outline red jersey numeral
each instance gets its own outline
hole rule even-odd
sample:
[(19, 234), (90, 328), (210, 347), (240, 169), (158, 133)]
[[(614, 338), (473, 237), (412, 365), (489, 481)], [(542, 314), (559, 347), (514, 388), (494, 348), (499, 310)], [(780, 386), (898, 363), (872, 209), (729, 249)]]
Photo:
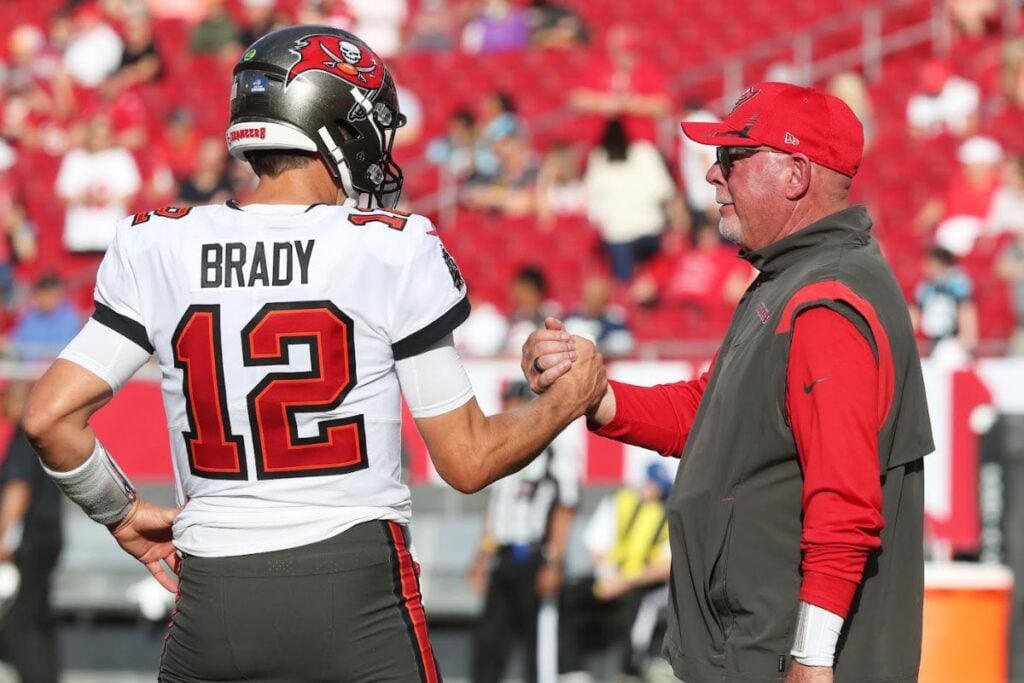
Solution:
[[(256, 475), (258, 479), (339, 474), (368, 467), (363, 415), (321, 421), (303, 428), (316, 431), (310, 436), (301, 436), (297, 418), (303, 413), (323, 413), (337, 408), (356, 384), (353, 321), (329, 301), (312, 302), (267, 304), (241, 331), (243, 362), (245, 366), (288, 365), (292, 347), (307, 348), (310, 355), (310, 371), (269, 373), (247, 396), (248, 414), (255, 452)], [(176, 366), (185, 369), (183, 388), (191, 431), (185, 434), (191, 472), (200, 477), (246, 479), (247, 475), (242, 438), (229, 435), (219, 332), (219, 306), (193, 306), (186, 312), (173, 339)]]
[(392, 229), (400, 231), (404, 230), (409, 218), (410, 214), (395, 210), (359, 210), (365, 213), (351, 213), (348, 217), (349, 222), (357, 226), (363, 226), (373, 223), (381, 223)]
[(243, 479), (247, 478), (244, 445), (241, 437), (228, 434), (229, 424), (221, 349), (219, 305), (207, 306), (193, 305), (186, 311), (172, 338), (175, 366), (183, 370), (183, 391), (190, 430), (184, 434), (189, 457), (190, 468), (194, 475), (208, 478)]
[(365, 432), (362, 415), (319, 422), (314, 436), (300, 436), (296, 418), (303, 413), (328, 412), (338, 407), (356, 384), (353, 321), (328, 301), (267, 304), (242, 332), (243, 363), (247, 366), (287, 364), (293, 346), (308, 347), (311, 361), (309, 372), (269, 373), (248, 395), (249, 417), (256, 449), (256, 466), (260, 479), (321, 474), (336, 474), (366, 468)]
[(152, 216), (156, 216), (171, 219), (179, 219), (185, 217), (191, 211), (191, 207), (182, 207), (166, 206), (151, 211), (134, 214), (132, 225), (134, 226), (148, 222)]

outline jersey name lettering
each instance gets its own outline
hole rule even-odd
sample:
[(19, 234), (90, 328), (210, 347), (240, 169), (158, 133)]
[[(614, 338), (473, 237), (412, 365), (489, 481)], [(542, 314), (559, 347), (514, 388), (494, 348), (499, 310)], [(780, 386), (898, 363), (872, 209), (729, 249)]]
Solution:
[(201, 250), (201, 288), (211, 288), (291, 286), (298, 276), (298, 284), (309, 284), (309, 268), (315, 239), (268, 243), (258, 242), (251, 246), (241, 242), (203, 243)]

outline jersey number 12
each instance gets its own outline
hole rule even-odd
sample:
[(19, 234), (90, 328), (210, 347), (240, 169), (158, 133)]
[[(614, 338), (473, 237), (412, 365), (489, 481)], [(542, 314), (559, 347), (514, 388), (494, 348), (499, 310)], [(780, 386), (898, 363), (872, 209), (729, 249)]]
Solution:
[[(241, 331), (242, 360), (245, 366), (287, 365), (293, 347), (306, 347), (310, 355), (310, 370), (295, 372), (270, 372), (246, 395), (257, 479), (339, 474), (367, 468), (363, 415), (319, 421), (317, 434), (300, 437), (297, 418), (301, 413), (326, 413), (338, 407), (356, 383), (355, 355), (352, 320), (329, 301), (267, 303)], [(190, 430), (184, 433), (191, 473), (202, 478), (248, 479), (247, 464), (243, 437), (230, 433), (223, 362), (219, 305), (193, 305), (185, 312), (171, 340), (176, 367), (183, 370), (183, 391)]]

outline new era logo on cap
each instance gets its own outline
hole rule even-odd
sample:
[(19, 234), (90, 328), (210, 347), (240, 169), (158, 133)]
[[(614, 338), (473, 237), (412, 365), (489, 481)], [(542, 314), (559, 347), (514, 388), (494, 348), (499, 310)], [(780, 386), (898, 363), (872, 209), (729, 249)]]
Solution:
[(814, 89), (783, 83), (767, 82), (753, 85), (745, 91), (725, 119), (721, 123), (689, 122), (681, 124), (685, 134), (698, 143), (724, 147), (756, 147), (765, 146), (789, 153), (799, 152), (815, 163), (851, 177), (857, 173), (863, 150), (863, 128), (853, 111), (841, 100), (831, 95)]

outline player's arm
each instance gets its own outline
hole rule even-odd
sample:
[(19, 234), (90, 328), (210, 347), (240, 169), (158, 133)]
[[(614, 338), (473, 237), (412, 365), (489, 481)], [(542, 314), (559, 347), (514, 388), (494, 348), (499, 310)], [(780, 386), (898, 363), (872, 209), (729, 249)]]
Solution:
[[(696, 380), (646, 387), (611, 381), (602, 399), (587, 415), (589, 427), (602, 436), (657, 451), (663, 455), (678, 457), (682, 452), (710, 375), (710, 369)], [(558, 386), (558, 378), (575, 354), (575, 344), (566, 347), (564, 327), (560, 321), (550, 318), (545, 321), (545, 328), (534, 331), (523, 346), (522, 369), (532, 389), (539, 393)]]
[[(457, 490), (467, 493), (478, 491), (490, 483), (522, 468), (542, 451), (563, 428), (600, 400), (606, 386), (602, 359), (590, 343), (580, 339), (575, 340), (581, 349), (577, 362), (558, 384), (539, 398), (509, 411), (488, 416), (483, 413), (474, 395), (450, 334), (424, 352), (397, 362), (396, 366), (402, 390), (440, 476)], [(565, 362), (562, 372), (569, 370), (569, 360)]]
[(92, 415), (111, 399), (116, 390), (148, 360), (149, 352), (93, 317), (36, 384), (29, 396), (22, 422), (26, 435), (39, 455), (46, 472), (60, 489), (92, 519), (106, 525), (122, 548), (138, 559), (163, 586), (173, 592), (177, 583), (162, 569), (161, 560), (177, 572), (178, 560), (172, 541), (171, 527), (178, 511), (153, 505), (141, 499), (112, 456), (97, 438), (89, 422)]

